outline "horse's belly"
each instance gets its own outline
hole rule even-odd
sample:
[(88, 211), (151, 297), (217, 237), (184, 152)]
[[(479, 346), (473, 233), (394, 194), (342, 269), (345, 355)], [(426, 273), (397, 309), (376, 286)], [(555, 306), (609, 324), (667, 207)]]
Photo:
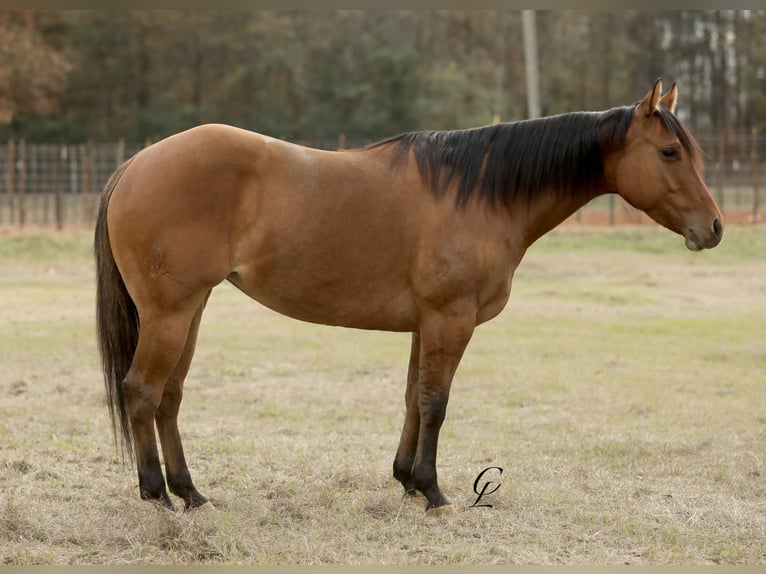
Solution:
[(314, 323), (362, 329), (411, 332), (417, 329), (416, 311), (413, 298), (408, 288), (393, 283), (374, 281), (362, 285), (350, 278), (332, 278), (329, 274), (324, 280), (298, 273), (281, 273), (261, 274), (244, 271), (235, 271), (227, 279), (249, 296), (274, 311), (293, 318)]

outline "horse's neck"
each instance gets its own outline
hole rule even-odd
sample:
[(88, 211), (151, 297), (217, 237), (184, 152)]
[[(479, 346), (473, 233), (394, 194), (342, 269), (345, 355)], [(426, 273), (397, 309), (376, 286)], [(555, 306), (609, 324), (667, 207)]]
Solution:
[(528, 204), (519, 203), (510, 210), (513, 229), (524, 229), (524, 241), (527, 247), (560, 224), (595, 197), (607, 193), (607, 187), (595, 186), (588, 188), (584, 188), (562, 196), (549, 190), (540, 191)]

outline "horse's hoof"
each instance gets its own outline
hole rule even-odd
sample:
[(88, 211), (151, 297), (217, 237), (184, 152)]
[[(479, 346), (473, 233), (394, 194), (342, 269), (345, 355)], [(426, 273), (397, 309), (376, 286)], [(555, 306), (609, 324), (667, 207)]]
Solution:
[(450, 517), (458, 515), (456, 508), (451, 504), (447, 504), (445, 505), (431, 508), (426, 510), (426, 517)]

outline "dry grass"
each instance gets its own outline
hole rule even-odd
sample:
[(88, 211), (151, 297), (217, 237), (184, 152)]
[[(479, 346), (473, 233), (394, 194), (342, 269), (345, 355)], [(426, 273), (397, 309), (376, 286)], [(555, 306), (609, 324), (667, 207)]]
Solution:
[[(679, 239), (658, 228), (560, 229), (531, 249), (517, 275), (511, 300), (504, 314), (478, 329), (456, 378), (440, 447), (441, 486), (461, 512), (451, 520), (427, 518), (418, 504), (403, 504), (390, 468), (403, 416), (403, 382), (409, 346), (408, 336), (314, 326), (283, 318), (250, 301), (228, 286), (217, 288), (207, 309), (182, 411), (181, 428), (196, 484), (217, 505), (217, 512), (170, 513), (138, 500), (134, 470), (122, 466), (114, 450), (97, 362), (93, 318), (93, 280), (89, 233), (0, 235), (0, 523), (0, 564), (134, 563), (571, 564), (766, 563), (766, 352), (766, 259), (766, 228), (730, 227), (722, 246), (710, 253), (688, 254)], [(473, 478), (486, 466), (502, 466), (501, 488), (487, 499), (494, 508), (474, 509)]]

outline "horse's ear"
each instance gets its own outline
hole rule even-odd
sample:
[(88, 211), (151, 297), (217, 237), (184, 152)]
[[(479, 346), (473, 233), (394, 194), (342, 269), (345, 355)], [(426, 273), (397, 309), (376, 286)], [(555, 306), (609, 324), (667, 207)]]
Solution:
[(644, 115), (647, 116), (659, 111), (659, 106), (662, 90), (662, 82), (660, 77), (655, 83), (653, 89), (649, 91), (643, 99), (638, 105), (636, 109), (636, 115), (640, 116)]
[(671, 88), (665, 95), (663, 95), (660, 101), (664, 105), (674, 114), (677, 102), (677, 86), (674, 82)]

